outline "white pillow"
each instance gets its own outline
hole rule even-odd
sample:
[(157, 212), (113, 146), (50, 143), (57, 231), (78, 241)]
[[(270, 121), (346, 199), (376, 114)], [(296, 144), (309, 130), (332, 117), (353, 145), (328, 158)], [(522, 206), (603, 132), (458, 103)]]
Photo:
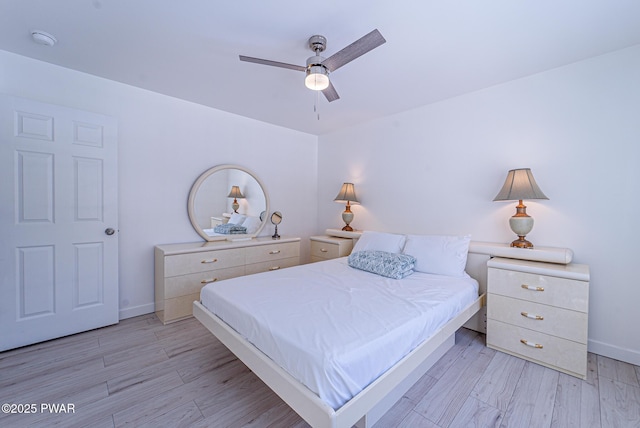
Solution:
[(470, 239), (470, 235), (462, 236), (430, 235), (407, 235), (406, 242), (402, 253), (413, 256), (417, 259), (415, 266), (415, 270), (420, 272), (458, 277), (466, 277), (465, 269)]
[(370, 250), (383, 251), (391, 253), (401, 253), (405, 242), (405, 235), (370, 231), (364, 231), (356, 243), (352, 251), (353, 252)]
[(248, 216), (244, 221), (242, 225), (242, 226), (246, 228), (246, 233), (249, 234), (254, 234), (258, 229), (262, 223), (258, 217), (256, 217)]
[(238, 225), (242, 225), (242, 224), (245, 219), (247, 217), (238, 213), (233, 213), (229, 219), (228, 223)]

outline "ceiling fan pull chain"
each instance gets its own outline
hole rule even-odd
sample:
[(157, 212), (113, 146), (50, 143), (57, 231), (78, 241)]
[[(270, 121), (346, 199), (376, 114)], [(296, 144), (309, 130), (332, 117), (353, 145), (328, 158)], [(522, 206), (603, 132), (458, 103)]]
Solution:
[(319, 92), (321, 91), (315, 91), (315, 97), (314, 108), (314, 112), (316, 113), (318, 122), (320, 120), (319, 107), (318, 108), (319, 100)]

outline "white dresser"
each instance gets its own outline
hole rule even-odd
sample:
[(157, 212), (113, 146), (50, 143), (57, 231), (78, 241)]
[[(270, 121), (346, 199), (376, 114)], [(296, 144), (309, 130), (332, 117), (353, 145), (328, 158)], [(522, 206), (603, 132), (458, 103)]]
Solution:
[(589, 269), (587, 265), (571, 264), (559, 264), (500, 258), (493, 258), (487, 262), (488, 271), (487, 282), (487, 346), (531, 361), (580, 378), (585, 379), (587, 370), (587, 340), (589, 285)]
[(350, 254), (353, 247), (353, 239), (349, 238), (336, 237), (332, 236), (310, 236), (311, 258), (311, 262), (315, 262), (348, 256)]
[(192, 315), (192, 302), (199, 299), (201, 288), (209, 283), (235, 277), (299, 265), (300, 237), (283, 237), (277, 241), (267, 237), (242, 241), (223, 241), (160, 245), (155, 247), (155, 310), (159, 319), (166, 324)]

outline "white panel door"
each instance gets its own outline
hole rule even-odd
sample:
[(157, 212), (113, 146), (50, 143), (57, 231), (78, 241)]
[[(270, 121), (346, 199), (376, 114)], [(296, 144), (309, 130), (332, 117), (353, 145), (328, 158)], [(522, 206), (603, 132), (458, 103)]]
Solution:
[(117, 323), (118, 317), (117, 153), (117, 124), (114, 118), (92, 113), (0, 94), (0, 271), (0, 351)]

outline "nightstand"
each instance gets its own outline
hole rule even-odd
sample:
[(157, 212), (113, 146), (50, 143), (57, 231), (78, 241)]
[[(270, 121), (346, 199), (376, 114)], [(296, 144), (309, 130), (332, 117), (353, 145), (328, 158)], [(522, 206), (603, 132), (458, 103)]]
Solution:
[(559, 264), (500, 258), (496, 257), (487, 262), (488, 271), (487, 282), (487, 346), (494, 349), (546, 366), (582, 379), (586, 379), (587, 363), (587, 345), (589, 278), (589, 269), (587, 265), (571, 264)]
[(329, 236), (310, 236), (311, 252), (311, 262), (315, 262), (332, 259), (349, 255), (353, 247), (353, 240), (349, 238), (345, 238)]

